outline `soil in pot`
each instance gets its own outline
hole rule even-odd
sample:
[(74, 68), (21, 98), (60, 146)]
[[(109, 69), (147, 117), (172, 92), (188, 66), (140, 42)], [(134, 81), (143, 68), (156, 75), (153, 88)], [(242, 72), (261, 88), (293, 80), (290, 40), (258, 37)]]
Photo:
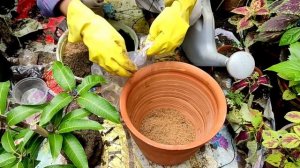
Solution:
[(84, 77), (90, 74), (91, 73), (91, 69), (92, 63), (89, 59), (89, 54), (88, 49), (84, 44), (83, 42), (71, 43), (67, 42), (63, 54), (63, 63), (71, 68), (75, 76), (80, 77)]
[(193, 142), (196, 138), (196, 131), (194, 127), (190, 121), (184, 117), (181, 113), (174, 109), (167, 109), (161, 108), (159, 109), (155, 109), (151, 111), (146, 115), (142, 121), (141, 127), (140, 128), (140, 132), (147, 137), (152, 140), (163, 144), (174, 145), (182, 145), (187, 144)]
[(118, 31), (123, 38), (124, 38), (127, 51), (134, 51), (135, 49), (134, 41), (129, 34), (124, 31), (124, 30), (121, 29), (119, 30)]

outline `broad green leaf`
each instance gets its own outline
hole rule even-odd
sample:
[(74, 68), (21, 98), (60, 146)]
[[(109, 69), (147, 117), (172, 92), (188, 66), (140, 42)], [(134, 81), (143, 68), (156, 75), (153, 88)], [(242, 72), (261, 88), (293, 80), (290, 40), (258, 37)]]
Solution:
[(292, 28), (286, 31), (282, 36), (279, 43), (279, 46), (287, 45), (297, 42), (300, 38), (300, 27), (296, 27)]
[(296, 94), (288, 89), (284, 91), (282, 96), (283, 100), (288, 100), (286, 101), (291, 100), (292, 100), (296, 98), (298, 96)]
[(24, 168), (23, 163), (21, 162), (16, 163), (13, 167), (12, 165), (12, 168)]
[(4, 82), (0, 82), (0, 114), (4, 114), (6, 109), (7, 101), (7, 96), (9, 91), (10, 83), (11, 82), (8, 81)]
[(48, 138), (50, 146), (51, 154), (53, 159), (56, 159), (60, 153), (62, 146), (63, 140), (63, 136), (59, 134), (49, 134)]
[(300, 126), (298, 125), (296, 126), (294, 126), (293, 129), (298, 136), (300, 137)]
[(279, 152), (274, 152), (276, 153), (273, 153), (267, 156), (266, 160), (265, 161), (272, 165), (276, 167), (279, 167), (282, 160), (284, 156), (283, 154)]
[(0, 167), (3, 167), (9, 164), (14, 162), (16, 160), (16, 156), (12, 155), (14, 154), (8, 153), (3, 153), (5, 154), (1, 154), (0, 157)]
[(291, 54), (289, 57), (289, 60), (299, 60), (300, 58), (300, 42), (296, 42), (296, 43), (291, 44), (289, 48), (289, 50)]
[(47, 166), (44, 168), (77, 168), (73, 165), (67, 164), (69, 165), (55, 165)]
[(234, 123), (239, 124), (243, 121), (241, 115), (238, 110), (234, 110), (230, 111), (226, 117), (227, 119), (230, 123)]
[(28, 142), (28, 147), (27, 152), (30, 156), (30, 158), (35, 160), (37, 158), (39, 150), (41, 145), (44, 140), (44, 137), (42, 137), (37, 135), (31, 139), (30, 142), (29, 144)]
[(74, 131), (79, 130), (99, 130), (103, 129), (102, 125), (95, 121), (83, 119), (75, 119), (73, 120), (69, 120), (62, 122), (58, 129), (57, 133), (65, 133)]
[(37, 166), (40, 162), (41, 161), (30, 159), (27, 157), (26, 157), (22, 159), (23, 166), (26, 168), (33, 168)]
[(19, 106), (15, 108), (8, 112), (7, 117), (7, 124), (10, 126), (16, 125), (17, 124), (31, 116), (36, 113), (41, 111), (44, 106)]
[(119, 113), (118, 112), (114, 106), (110, 104), (107, 100), (93, 93), (88, 92), (83, 94), (77, 99), (78, 104), (83, 108), (87, 109), (90, 112), (116, 123), (120, 123)]
[(68, 120), (81, 119), (90, 115), (91, 113), (84, 109), (77, 109), (73, 111), (66, 114), (65, 118), (64, 116), (62, 123), (63, 122)]
[(17, 159), (11, 163), (8, 164), (0, 168), (11, 168), (18, 163), (18, 160)]
[(272, 66), (268, 68), (267, 69), (267, 70), (277, 72), (277, 75), (282, 78), (286, 80), (300, 81), (300, 70), (299, 66), (300, 62), (300, 59), (292, 59), (294, 60), (289, 60), (281, 62)]
[(78, 85), (77, 90), (78, 94), (81, 95), (84, 93), (88, 92), (92, 87), (98, 84), (102, 84), (106, 83), (105, 79), (101, 76), (97, 75), (90, 75), (86, 77), (82, 80), (82, 83)]
[(242, 118), (246, 121), (251, 122), (253, 118), (252, 114), (250, 112), (247, 104), (243, 103), (241, 107), (240, 112), (242, 114)]
[(16, 151), (16, 146), (15, 146), (13, 138), (12, 138), (10, 130), (6, 130), (1, 139), (1, 141), (2, 145), (5, 150), (6, 151), (10, 153), (15, 153)]
[(57, 61), (53, 63), (52, 68), (53, 72), (53, 76), (56, 81), (59, 85), (60, 86), (66, 91), (71, 91), (75, 88), (76, 84), (75, 76), (74, 75), (72, 71), (69, 67), (63, 65), (61, 62)]
[(262, 145), (267, 148), (274, 149), (272, 148), (277, 148), (279, 144), (279, 140), (277, 139), (266, 139), (268, 140), (263, 140)]
[(286, 164), (285, 162), (284, 168), (297, 168), (297, 164), (296, 166), (295, 164), (291, 162), (287, 162)]
[(63, 150), (68, 157), (76, 167), (84, 168), (88, 168), (88, 164), (87, 157), (83, 148), (80, 143), (76, 138), (74, 135), (70, 134), (66, 134), (64, 135), (63, 146)]
[(297, 134), (293, 133), (286, 133), (288, 134), (284, 134), (282, 137), (282, 146), (285, 148), (296, 148), (298, 147), (300, 143), (300, 139), (298, 135), (297, 137)]
[(300, 84), (300, 81), (289, 81), (289, 87), (295, 86)]
[(23, 138), (23, 139), (18, 148), (22, 151), (23, 151), (25, 146), (30, 139), (32, 138), (35, 133), (34, 131), (28, 130), (28, 131), (24, 137)]
[(300, 94), (300, 85), (297, 85), (292, 88), (294, 89), (296, 93), (294, 94), (297, 94), (298, 97)]
[(298, 111), (291, 111), (287, 113), (284, 117), (285, 119), (291, 122), (296, 123), (300, 123), (300, 112)]
[(50, 103), (44, 109), (42, 113), (40, 121), (40, 125), (43, 125), (50, 121), (54, 115), (69, 104), (73, 99), (69, 94), (65, 93), (60, 93), (60, 94), (54, 97)]
[(251, 114), (252, 112), (253, 117), (251, 121), (252, 124), (256, 129), (260, 127), (263, 121), (263, 117), (261, 112), (257, 110), (253, 109), (251, 109)]

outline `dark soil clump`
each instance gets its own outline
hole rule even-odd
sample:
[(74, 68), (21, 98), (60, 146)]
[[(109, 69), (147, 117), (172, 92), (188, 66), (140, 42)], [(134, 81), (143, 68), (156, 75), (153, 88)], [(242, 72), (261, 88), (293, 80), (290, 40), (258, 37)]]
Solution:
[(91, 69), (92, 63), (89, 59), (89, 54), (88, 49), (84, 44), (83, 42), (74, 43), (70, 43), (68, 42), (65, 47), (65, 49), (63, 52), (63, 58), (62, 58), (65, 65), (69, 66), (72, 70), (75, 76), (82, 77), (84, 77), (90, 74), (91, 73)]
[(163, 144), (174, 145), (180, 145), (187, 144), (193, 142), (196, 138), (196, 131), (194, 127), (190, 121), (179, 112), (177, 110), (173, 109), (155, 109), (146, 115), (142, 122), (140, 129), (141, 133), (147, 137), (152, 140)]

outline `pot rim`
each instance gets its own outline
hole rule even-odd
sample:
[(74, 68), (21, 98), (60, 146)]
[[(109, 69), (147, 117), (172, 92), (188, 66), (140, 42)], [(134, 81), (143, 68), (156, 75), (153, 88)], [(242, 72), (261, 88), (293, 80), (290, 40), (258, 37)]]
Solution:
[[(152, 64), (142, 68), (137, 72), (128, 80), (123, 89), (120, 98), (120, 112), (123, 120), (125, 124), (132, 134), (146, 143), (154, 147), (163, 149), (168, 150), (185, 150), (199, 147), (205, 144), (217, 134), (222, 127), (225, 121), (227, 112), (227, 106), (225, 96), (220, 86), (210, 75), (199, 68), (195, 66), (186, 63), (173, 61), (167, 61), (165, 62), (160, 62)], [(126, 107), (126, 101), (129, 94), (131, 90), (132, 85), (135, 85), (141, 79), (145, 78), (150, 75), (160, 73), (164, 71), (175, 71), (180, 71), (186, 73), (188, 72), (191, 76), (197, 77), (202, 76), (202, 78), (206, 80), (207, 84), (211, 85), (212, 91), (216, 96), (216, 101), (218, 104), (218, 110), (221, 110), (222, 112), (219, 117), (222, 122), (220, 122), (215, 126), (214, 126), (212, 131), (199, 139), (190, 143), (182, 145), (172, 145), (162, 144), (152, 140), (148, 138), (138, 131), (133, 125), (129, 118)]]

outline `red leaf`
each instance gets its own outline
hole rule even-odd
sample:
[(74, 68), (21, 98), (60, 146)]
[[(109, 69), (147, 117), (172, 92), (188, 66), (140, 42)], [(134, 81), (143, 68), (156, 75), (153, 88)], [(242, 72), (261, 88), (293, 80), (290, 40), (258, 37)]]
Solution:
[(250, 11), (248, 7), (246, 6), (242, 7), (239, 7), (232, 10), (231, 12), (237, 14), (244, 15), (244, 16), (248, 15)]
[(232, 90), (235, 91), (240, 90), (238, 91), (242, 90), (248, 86), (249, 84), (247, 80), (240, 80), (238, 81), (233, 83), (232, 86)]
[(17, 19), (21, 19), (28, 18), (28, 14), (29, 12), (33, 7), (36, 3), (36, 0), (19, 0), (18, 2), (17, 9), (17, 13), (19, 14), (17, 18)]
[(254, 26), (253, 22), (246, 17), (242, 18), (238, 23), (237, 28), (237, 32), (240, 32), (247, 29), (252, 28), (250, 27)]
[(252, 84), (249, 90), (249, 93), (252, 93), (257, 90), (259, 86), (258, 82), (254, 82), (256, 83)]
[(241, 131), (235, 138), (236, 143), (238, 144), (245, 141), (249, 139), (249, 133), (246, 131)]

